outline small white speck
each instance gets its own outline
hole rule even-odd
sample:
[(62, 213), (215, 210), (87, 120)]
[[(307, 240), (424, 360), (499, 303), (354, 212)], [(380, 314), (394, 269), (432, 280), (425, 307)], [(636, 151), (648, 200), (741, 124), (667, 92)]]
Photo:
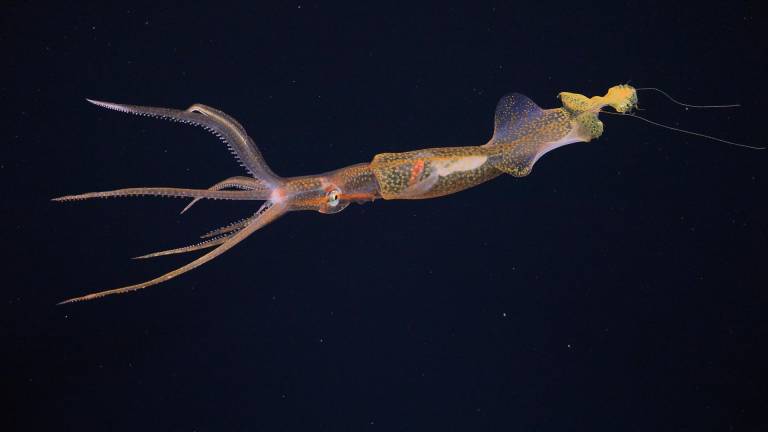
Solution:
[(501, 316), (506, 318), (507, 317), (507, 313), (505, 312), (504, 312), (501, 314), (503, 315)]

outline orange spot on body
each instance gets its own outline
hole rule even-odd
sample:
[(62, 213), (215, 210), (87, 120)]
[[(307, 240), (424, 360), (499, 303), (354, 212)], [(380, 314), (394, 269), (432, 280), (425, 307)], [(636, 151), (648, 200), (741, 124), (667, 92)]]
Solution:
[(408, 182), (408, 186), (411, 186), (415, 184), (424, 170), (425, 164), (423, 159), (415, 160), (411, 169), (411, 173)]
[(275, 188), (272, 192), (270, 196), (270, 200), (273, 202), (281, 202), (285, 199), (286, 195), (285, 191), (281, 188)]

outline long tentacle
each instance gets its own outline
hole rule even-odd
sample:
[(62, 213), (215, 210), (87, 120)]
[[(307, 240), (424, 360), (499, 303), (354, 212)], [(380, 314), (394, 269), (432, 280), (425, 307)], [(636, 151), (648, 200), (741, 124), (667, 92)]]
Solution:
[(267, 199), (261, 194), (255, 193), (252, 191), (213, 191), (197, 189), (176, 188), (164, 187), (139, 187), (100, 192), (93, 192), (75, 195), (70, 195), (54, 198), (51, 200), (61, 202), (66, 201), (87, 200), (85, 199), (116, 197), (145, 196), (173, 197), (182, 198), (203, 198), (225, 200), (258, 200)]
[(224, 242), (230, 237), (260, 216), (260, 215), (271, 203), (265, 202), (259, 210), (253, 215), (230, 224), (201, 236), (202, 238), (207, 240), (191, 245), (152, 253), (136, 257), (133, 259), (142, 259), (168, 255), (184, 253), (190, 252), (218, 245)]
[(266, 163), (258, 148), (243, 128), (235, 119), (224, 113), (211, 107), (199, 104), (193, 105), (184, 111), (174, 109), (120, 104), (87, 99), (89, 102), (104, 108), (137, 115), (154, 117), (199, 126), (214, 134), (224, 142), (250, 174), (271, 184), (276, 185), (281, 181), (280, 177), (273, 173)]
[(204, 234), (199, 237), (203, 239), (214, 237), (234, 231), (241, 229), (249, 223), (251, 218), (247, 218), (234, 222), (214, 230), (210, 231)]
[(132, 259), (144, 259), (162, 256), (192, 252), (197, 250), (209, 248), (224, 243), (232, 234), (212, 238), (196, 244), (183, 247), (160, 251), (140, 256), (135, 257)]
[(223, 243), (211, 251), (186, 265), (154, 279), (142, 283), (105, 291), (98, 292), (66, 300), (59, 303), (62, 304), (90, 300), (110, 295), (124, 293), (138, 290), (164, 282), (196, 268), (219, 256), (256, 231), (277, 219), (285, 213), (286, 206), (282, 204), (276, 204), (263, 207), (263, 209), (250, 224), (229, 238)]
[[(231, 177), (219, 182), (207, 189), (211, 191), (217, 191), (230, 188), (245, 190), (258, 190), (266, 199), (271, 191), (264, 183), (263, 181), (247, 177), (238, 176), (236, 177)], [(202, 198), (197, 197), (193, 199), (179, 214), (183, 214)]]

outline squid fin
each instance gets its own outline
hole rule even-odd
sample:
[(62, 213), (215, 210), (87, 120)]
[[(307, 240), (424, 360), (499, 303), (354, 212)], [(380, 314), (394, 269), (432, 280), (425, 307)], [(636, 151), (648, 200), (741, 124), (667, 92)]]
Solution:
[(519, 93), (510, 93), (501, 98), (496, 107), (494, 123), (494, 134), (489, 144), (494, 145), (504, 144), (512, 142), (524, 136), (533, 132), (533, 126), (540, 117), (544, 114), (544, 110), (540, 107), (528, 97)]

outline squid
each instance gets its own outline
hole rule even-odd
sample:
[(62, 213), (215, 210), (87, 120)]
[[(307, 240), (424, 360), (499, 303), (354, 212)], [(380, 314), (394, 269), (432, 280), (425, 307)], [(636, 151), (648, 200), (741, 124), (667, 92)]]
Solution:
[[(609, 89), (605, 95), (591, 97), (569, 92), (560, 93), (561, 108), (543, 109), (523, 94), (512, 93), (501, 98), (496, 107), (493, 134), (486, 144), (475, 146), (429, 148), (399, 153), (382, 153), (375, 155), (370, 163), (360, 163), (320, 174), (294, 177), (280, 177), (271, 170), (254, 142), (236, 120), (223, 112), (202, 104), (195, 104), (185, 110), (129, 105), (89, 100), (93, 104), (103, 108), (131, 114), (158, 118), (200, 127), (212, 133), (225, 143), (249, 175), (228, 178), (205, 189), (162, 187), (141, 187), (63, 196), (52, 201), (74, 201), (98, 198), (144, 196), (174, 197), (192, 199), (182, 213), (201, 199), (261, 201), (260, 207), (250, 216), (203, 235), (201, 242), (183, 247), (151, 253), (136, 258), (148, 258), (211, 249), (190, 263), (151, 280), (119, 288), (96, 292), (62, 301), (58, 304), (84, 301), (138, 290), (165, 282), (200, 266), (221, 255), (251, 235), (289, 212), (310, 210), (325, 214), (339, 213), (352, 203), (364, 203), (377, 200), (424, 199), (450, 195), (486, 182), (504, 174), (520, 177), (528, 176), (535, 164), (544, 154), (567, 144), (590, 141), (603, 135), (604, 126), (599, 117), (600, 113), (630, 115), (638, 104), (637, 89), (628, 85), (617, 85)], [(614, 112), (604, 111), (605, 107), (613, 108)]]

